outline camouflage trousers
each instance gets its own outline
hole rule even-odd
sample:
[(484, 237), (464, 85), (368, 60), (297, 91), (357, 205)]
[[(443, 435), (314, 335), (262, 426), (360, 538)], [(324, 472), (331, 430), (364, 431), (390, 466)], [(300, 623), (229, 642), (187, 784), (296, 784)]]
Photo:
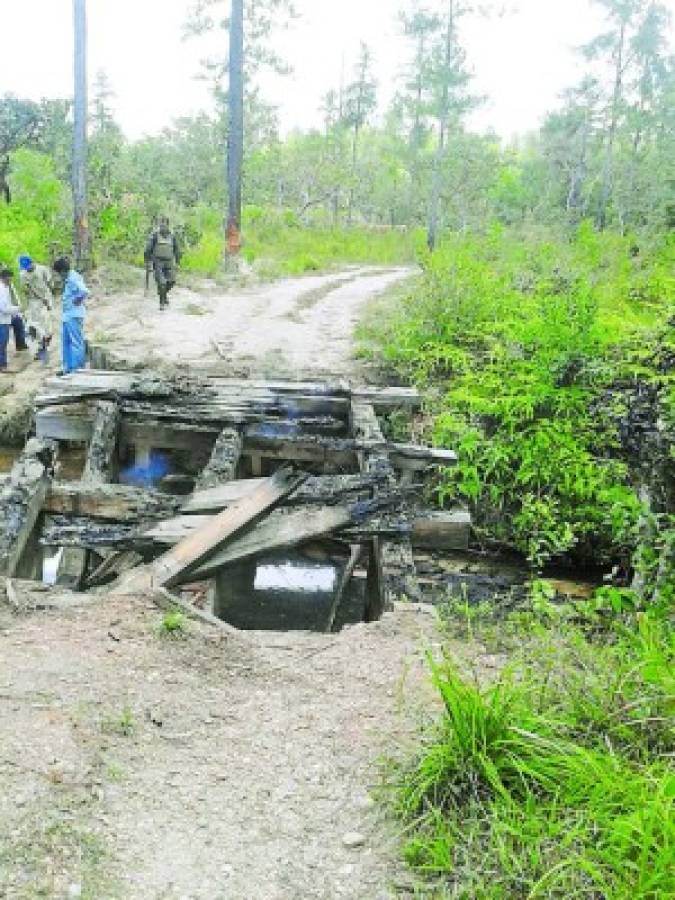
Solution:
[(155, 279), (156, 283), (161, 307), (168, 305), (168, 294), (175, 285), (176, 281), (176, 268), (174, 263), (161, 260), (155, 260), (153, 266)]

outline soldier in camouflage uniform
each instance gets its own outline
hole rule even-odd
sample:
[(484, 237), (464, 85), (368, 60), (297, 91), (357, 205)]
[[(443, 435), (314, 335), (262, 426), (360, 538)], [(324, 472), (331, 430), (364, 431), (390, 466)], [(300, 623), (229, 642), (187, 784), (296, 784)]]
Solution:
[(158, 229), (153, 232), (147, 243), (144, 256), (147, 269), (153, 271), (157, 287), (161, 310), (166, 309), (168, 305), (168, 295), (176, 282), (176, 270), (181, 257), (177, 239), (171, 230), (169, 220), (165, 217), (160, 219)]

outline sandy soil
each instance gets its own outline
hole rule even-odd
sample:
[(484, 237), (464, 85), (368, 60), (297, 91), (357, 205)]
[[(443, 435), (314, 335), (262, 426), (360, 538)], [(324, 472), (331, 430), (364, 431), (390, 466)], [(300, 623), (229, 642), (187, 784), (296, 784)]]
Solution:
[(198, 291), (179, 286), (172, 292), (170, 309), (161, 313), (154, 293), (146, 298), (141, 290), (100, 299), (95, 296), (90, 304), (88, 338), (97, 346), (133, 364), (196, 363), (278, 376), (285, 374), (297, 376), (327, 373), (348, 374), (353, 371), (353, 329), (368, 301), (410, 275), (410, 269), (401, 268), (385, 270), (361, 268), (334, 274), (291, 278), (256, 288), (233, 289), (226, 292), (214, 286)]
[[(426, 690), (423, 650), (434, 641), (433, 617), (426, 611), (407, 610), (389, 614), (377, 625), (355, 627), (333, 637), (293, 633), (229, 636), (192, 621), (185, 636), (172, 639), (159, 635), (162, 614), (149, 600), (125, 600), (58, 613), (43, 613), (3, 622), (0, 682), (3, 736), (0, 758), (0, 897), (243, 898), (352, 898), (356, 900), (410, 896), (409, 878), (397, 862), (397, 837), (368, 793), (379, 780), (379, 755), (400, 752), (415, 731)], [(354, 831), (362, 836), (358, 847), (346, 847), (345, 837)]]
[[(399, 837), (370, 793), (381, 779), (381, 755), (405, 753), (425, 714), (433, 709), (423, 653), (438, 640), (429, 609), (399, 608), (374, 625), (354, 627), (332, 636), (291, 633), (228, 634), (194, 620), (177, 639), (160, 634), (163, 612), (148, 598), (104, 597), (70, 609), (15, 614), (3, 600), (0, 584), (0, 894), (1, 898), (88, 898), (274, 900), (362, 900), (417, 896), (400, 861)], [(93, 302), (88, 329), (92, 341), (135, 364), (156, 360), (248, 368), (255, 372), (307, 374), (352, 373), (352, 330), (364, 302), (406, 276), (406, 270), (360, 271), (290, 280), (257, 290), (231, 292), (176, 290), (170, 312), (162, 313), (141, 292)]]

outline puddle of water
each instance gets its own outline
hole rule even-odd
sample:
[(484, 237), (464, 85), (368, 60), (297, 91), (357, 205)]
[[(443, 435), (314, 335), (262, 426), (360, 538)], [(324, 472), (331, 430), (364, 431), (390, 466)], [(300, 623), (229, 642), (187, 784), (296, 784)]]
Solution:
[(59, 567), (64, 551), (62, 547), (59, 548), (44, 548), (42, 572), (42, 579), (44, 584), (50, 586), (55, 586)]
[[(349, 556), (341, 549), (338, 554), (334, 549), (321, 553), (314, 547), (304, 551), (274, 555), (259, 561), (251, 561), (229, 569), (218, 578), (213, 613), (241, 630), (263, 630), (276, 631), (295, 630), (325, 632), (330, 616), (337, 588)], [(364, 581), (353, 579), (335, 620), (335, 630), (364, 621), (366, 614), (366, 594)]]
[(338, 572), (336, 567), (316, 565), (311, 566), (290, 562), (280, 565), (262, 565), (257, 567), (254, 584), (254, 591), (285, 591), (311, 593), (322, 593), (334, 591), (337, 585)]

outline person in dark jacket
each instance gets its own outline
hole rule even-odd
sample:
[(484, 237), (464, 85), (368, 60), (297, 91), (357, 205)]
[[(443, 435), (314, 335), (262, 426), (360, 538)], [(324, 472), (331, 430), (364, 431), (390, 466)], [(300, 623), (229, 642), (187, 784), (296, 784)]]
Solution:
[(166, 309), (168, 305), (168, 294), (175, 285), (176, 281), (176, 268), (180, 263), (181, 255), (177, 239), (171, 229), (168, 218), (161, 217), (158, 229), (152, 233), (146, 245), (144, 256), (147, 270), (153, 270), (159, 297), (160, 310)]

